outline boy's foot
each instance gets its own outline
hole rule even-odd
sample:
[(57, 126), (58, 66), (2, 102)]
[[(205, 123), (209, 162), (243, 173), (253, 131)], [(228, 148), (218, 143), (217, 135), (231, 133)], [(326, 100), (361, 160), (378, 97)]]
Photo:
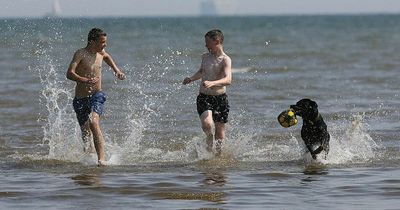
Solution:
[(217, 141), (216, 139), (215, 146), (216, 152), (215, 156), (219, 157), (220, 155), (221, 157), (222, 149), (222, 141), (223, 140), (219, 139)]
[(102, 160), (98, 160), (98, 166), (106, 166), (107, 165), (106, 161)]

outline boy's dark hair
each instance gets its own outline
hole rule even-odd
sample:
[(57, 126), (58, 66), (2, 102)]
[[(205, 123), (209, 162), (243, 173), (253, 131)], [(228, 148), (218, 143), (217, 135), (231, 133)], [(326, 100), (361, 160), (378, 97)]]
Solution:
[(101, 29), (97, 28), (92, 28), (89, 33), (88, 36), (88, 43), (92, 41), (96, 41), (102, 36), (107, 36), (105, 32)]
[(215, 29), (213, 30), (212, 30), (206, 33), (205, 36), (206, 37), (208, 37), (214, 40), (215, 40), (219, 39), (221, 43), (223, 43), (224, 37), (224, 36), (221, 30)]

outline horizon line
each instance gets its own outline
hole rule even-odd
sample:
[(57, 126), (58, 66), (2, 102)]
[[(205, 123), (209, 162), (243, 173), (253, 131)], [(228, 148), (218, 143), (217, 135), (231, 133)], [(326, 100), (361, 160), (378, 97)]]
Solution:
[(87, 16), (79, 15), (58, 15), (56, 16), (48, 14), (45, 14), (41, 16), (0, 16), (0, 19), (41, 19), (45, 18), (54, 19), (64, 19), (87, 18), (188, 18), (186, 17), (193, 18), (202, 17), (207, 18), (230, 17), (263, 17), (286, 16), (365, 16), (372, 15), (370, 16), (379, 15), (400, 15), (400, 12), (318, 12), (314, 13), (285, 13), (263, 14), (229, 14), (223, 15), (225, 14), (207, 15), (197, 14), (191, 15), (187, 14), (171, 15), (85, 15)]

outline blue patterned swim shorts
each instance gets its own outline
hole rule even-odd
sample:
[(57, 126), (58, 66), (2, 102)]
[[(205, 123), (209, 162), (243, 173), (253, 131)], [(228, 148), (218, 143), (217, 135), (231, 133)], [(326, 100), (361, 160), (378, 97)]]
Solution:
[(80, 126), (84, 125), (85, 123), (89, 118), (89, 116), (91, 112), (95, 112), (100, 115), (102, 115), (103, 111), (104, 104), (106, 100), (106, 96), (105, 92), (99, 91), (87, 97), (81, 98), (74, 98), (73, 103), (74, 110), (76, 113), (77, 118)]

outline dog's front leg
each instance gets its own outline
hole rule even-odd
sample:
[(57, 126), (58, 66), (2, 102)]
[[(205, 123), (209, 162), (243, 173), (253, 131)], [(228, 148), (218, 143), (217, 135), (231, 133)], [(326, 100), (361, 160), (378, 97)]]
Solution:
[(314, 154), (318, 154), (323, 151), (321, 150), (324, 150), (324, 147), (323, 146), (319, 146), (315, 151), (314, 149)]
[(316, 158), (316, 154), (313, 150), (313, 149), (311, 145), (306, 145), (306, 146), (310, 153), (313, 159), (316, 160), (317, 156)]

